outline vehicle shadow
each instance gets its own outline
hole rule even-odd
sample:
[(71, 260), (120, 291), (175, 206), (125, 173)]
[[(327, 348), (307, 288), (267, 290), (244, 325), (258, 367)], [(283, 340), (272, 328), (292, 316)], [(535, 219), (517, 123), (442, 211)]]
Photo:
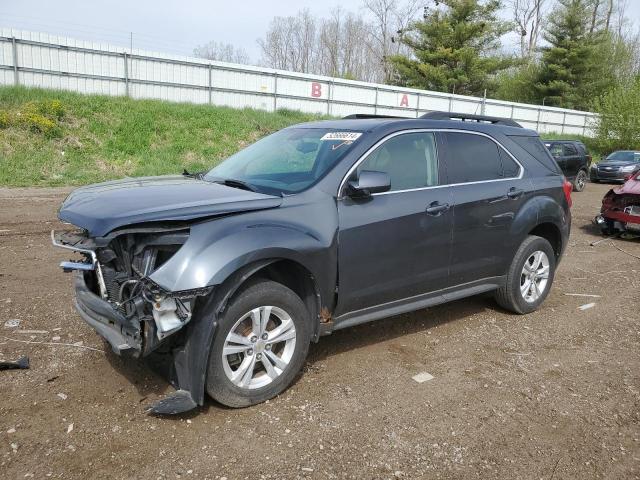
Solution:
[(142, 403), (148, 396), (163, 395), (167, 390), (169, 384), (160, 372), (163, 366), (153, 365), (144, 360), (122, 357), (115, 354), (111, 349), (108, 342), (104, 341), (105, 356), (110, 365), (115, 372), (123, 377), (136, 388), (136, 390), (141, 397), (140, 402)]
[[(476, 296), (433, 307), (391, 317), (340, 330), (321, 338), (319, 342), (311, 345), (307, 359), (301, 373), (297, 375), (291, 386), (295, 385), (313, 365), (322, 361), (329, 357), (391, 340), (400, 337), (420, 332), (425, 332), (437, 326), (460, 320), (488, 309), (503, 312), (489, 293)], [(162, 372), (166, 368), (156, 359), (152, 362), (119, 357), (105, 344), (106, 358), (113, 370), (133, 384), (140, 396), (139, 403), (144, 407), (165, 395), (171, 393), (173, 389)], [(207, 413), (211, 410), (224, 412), (232, 409), (216, 402), (205, 394), (205, 401), (203, 406), (182, 414), (161, 417), (168, 420), (182, 420), (192, 418), (202, 413)]]
[(403, 336), (426, 331), (440, 325), (460, 320), (488, 309), (492, 310), (501, 311), (500, 307), (495, 303), (491, 294), (479, 295), (436, 306), (367, 323), (337, 331), (326, 337), (322, 337), (318, 343), (311, 345), (307, 363), (312, 365), (331, 356), (395, 339)]

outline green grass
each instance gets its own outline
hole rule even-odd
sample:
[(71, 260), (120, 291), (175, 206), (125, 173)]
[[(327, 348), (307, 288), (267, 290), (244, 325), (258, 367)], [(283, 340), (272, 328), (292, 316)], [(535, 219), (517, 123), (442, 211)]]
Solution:
[(128, 176), (179, 174), (186, 168), (191, 171), (200, 171), (208, 169), (239, 149), (272, 132), (293, 124), (319, 118), (313, 115), (284, 110), (273, 113), (250, 109), (235, 109), (203, 105), (181, 104), (152, 100), (134, 100), (123, 97), (87, 96), (75, 93), (18, 87), (0, 87), (0, 186), (48, 186), (79, 185)]

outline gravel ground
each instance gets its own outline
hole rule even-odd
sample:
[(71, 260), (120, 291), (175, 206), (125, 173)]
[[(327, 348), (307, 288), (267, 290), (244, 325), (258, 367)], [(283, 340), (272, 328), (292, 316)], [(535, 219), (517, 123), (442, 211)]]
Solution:
[[(171, 388), (141, 364), (123, 361), (105, 350), (105, 345), (73, 310), (71, 278), (60, 271), (56, 264), (69, 256), (50, 247), (48, 231), (57, 225), (54, 212), (68, 189), (0, 190), (0, 361), (30, 355), (31, 370), (0, 371), (0, 478), (79, 478), (340, 479), (447, 478), (640, 479), (640, 260), (615, 249), (610, 241), (590, 247), (599, 236), (590, 223), (608, 186), (590, 184), (584, 193), (574, 194), (573, 233), (551, 294), (539, 312), (525, 316), (507, 314), (485, 295), (337, 332), (313, 346), (303, 375), (286, 393), (267, 403), (243, 410), (226, 409), (209, 400), (201, 410), (175, 418), (155, 418), (144, 414), (144, 407)], [(640, 256), (640, 240), (612, 242), (633, 255)], [(411, 377), (425, 371), (435, 378), (419, 384)], [(19, 327), (4, 327), (6, 320), (20, 319)], [(581, 304), (596, 303), (591, 309), (579, 310)], [(569, 296), (578, 293), (599, 297)]]

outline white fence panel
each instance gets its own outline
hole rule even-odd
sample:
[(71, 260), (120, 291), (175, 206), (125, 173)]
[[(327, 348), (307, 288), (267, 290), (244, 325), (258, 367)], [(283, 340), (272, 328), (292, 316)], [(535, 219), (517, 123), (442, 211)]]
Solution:
[(342, 117), (353, 113), (416, 117), (430, 111), (443, 111), (511, 118), (528, 128), (544, 133), (554, 132), (579, 135), (591, 135), (598, 119), (594, 113), (397, 87), (255, 67), (135, 50), (39, 33), (0, 28), (0, 84), (15, 84), (111, 95), (128, 95), (134, 98), (152, 98), (170, 101), (218, 105), (240, 108), (248, 107), (273, 111), (282, 108)]

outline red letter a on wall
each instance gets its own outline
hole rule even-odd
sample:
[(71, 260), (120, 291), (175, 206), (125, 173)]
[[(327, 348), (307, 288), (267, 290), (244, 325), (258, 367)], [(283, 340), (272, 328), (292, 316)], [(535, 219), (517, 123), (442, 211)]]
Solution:
[(400, 105), (402, 107), (409, 107), (409, 103), (408, 96), (407, 94), (404, 94), (401, 100)]

